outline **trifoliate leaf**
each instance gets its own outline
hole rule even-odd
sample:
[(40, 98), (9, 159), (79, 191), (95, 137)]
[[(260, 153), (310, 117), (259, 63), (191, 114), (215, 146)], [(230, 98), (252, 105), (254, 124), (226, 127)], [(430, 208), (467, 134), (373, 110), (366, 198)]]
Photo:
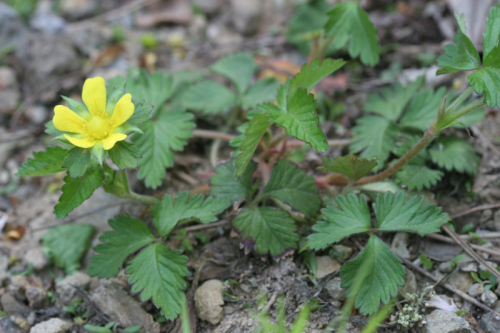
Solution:
[(308, 237), (308, 244), (309, 248), (317, 250), (322, 249), (332, 243), (337, 242), (346, 237), (353, 234), (369, 231), (371, 227), (370, 220), (370, 212), (364, 196), (357, 197), (355, 194), (351, 193), (346, 196), (337, 196), (335, 199), (341, 209), (336, 208), (332, 206), (328, 206), (322, 210), (324, 216), (324, 220), (317, 223), (312, 229), (317, 232), (312, 234)]
[(464, 172), (473, 175), (477, 174), (479, 165), (479, 160), (472, 145), (465, 140), (452, 135), (453, 136), (442, 137), (438, 139), (430, 149), (429, 151), (432, 161), (441, 167), (449, 171), (454, 170), (462, 173)]
[(401, 231), (414, 232), (418, 233), (422, 236), (429, 233), (438, 232), (440, 227), (447, 219), (447, 215), (441, 212), (441, 209), (431, 205), (422, 206), (424, 202), (423, 196), (414, 196), (405, 205), (405, 194), (402, 190), (395, 193), (389, 192), (377, 195), (376, 201), (373, 206), (377, 219), (377, 231)]
[(436, 170), (430, 168), (425, 165), (412, 164), (408, 164), (395, 174), (395, 178), (397, 182), (405, 184), (409, 189), (413, 190), (415, 189), (420, 191), (424, 188), (429, 188), (433, 185), (437, 184), (438, 181), (440, 181), (443, 175), (443, 172)]
[(203, 223), (209, 223), (217, 220), (217, 215), (226, 209), (230, 203), (226, 200), (210, 197), (207, 198), (203, 195), (195, 195), (189, 199), (189, 192), (183, 192), (176, 195), (175, 202), (171, 196), (167, 194), (160, 200), (158, 200), (156, 205), (152, 208), (153, 220), (158, 234), (162, 237), (166, 236), (175, 228), (179, 221), (193, 218)]
[(248, 110), (255, 107), (259, 104), (271, 101), (276, 100), (277, 91), (280, 86), (280, 82), (273, 78), (265, 78), (258, 81), (248, 89), (248, 90), (242, 98), (241, 103), (243, 110)]
[(138, 159), (141, 157), (141, 153), (137, 147), (137, 146), (132, 143), (125, 141), (118, 141), (112, 149), (108, 151), (109, 156), (113, 162), (118, 168), (122, 169), (129, 168), (133, 169), (137, 167), (138, 163)]
[(438, 58), (437, 61), (438, 66), (443, 67), (443, 68), (437, 71), (437, 75), (456, 72), (460, 70), (470, 70), (479, 69), (481, 66), (479, 55), (473, 44), (461, 29), (459, 25), (456, 36), (455, 34), (453, 40), (456, 44), (449, 44), (444, 47), (445, 55)]
[(267, 115), (262, 114), (254, 117), (249, 123), (249, 125), (245, 132), (243, 141), (241, 143), (238, 150), (240, 153), (236, 159), (235, 164), (237, 169), (236, 174), (239, 178), (241, 176), (247, 167), (253, 156), (254, 152), (258, 145), (263, 135), (272, 123), (269, 120)]
[(210, 196), (213, 196), (219, 199), (223, 199), (232, 202), (249, 197), (253, 193), (252, 184), (252, 175), (256, 169), (256, 165), (254, 162), (250, 162), (241, 176), (239, 178), (236, 173), (237, 169), (234, 160), (221, 164), (215, 169), (215, 174), (211, 177), (210, 182), (212, 186), (210, 190)]
[(94, 191), (101, 185), (103, 178), (103, 173), (101, 167), (96, 164), (93, 164), (90, 170), (86, 171), (85, 175), (80, 178), (76, 178), (72, 179), (69, 175), (64, 178), (65, 183), (62, 187), (62, 194), (59, 199), (59, 203), (54, 207), (54, 213), (57, 219), (65, 218), (72, 210), (80, 205), (91, 196)]
[(183, 291), (186, 285), (183, 278), (187, 275), (187, 269), (186, 265), (188, 258), (181, 255), (181, 251), (173, 251), (164, 245), (159, 243), (155, 243), (142, 250), (137, 257), (132, 260), (126, 270), (126, 273), (130, 275), (128, 282), (132, 284), (132, 293), (140, 293), (140, 297), (142, 301), (152, 300), (155, 305), (161, 309), (161, 313), (169, 320), (175, 319), (181, 310), (181, 306), (185, 301), (185, 297)]
[(105, 231), (99, 239), (103, 244), (97, 245), (94, 249), (98, 254), (90, 258), (91, 265), (88, 268), (89, 275), (101, 278), (109, 278), (118, 274), (123, 263), (127, 257), (144, 246), (154, 241), (155, 239), (152, 233), (146, 225), (141, 221), (129, 215), (120, 215), (108, 222), (110, 227), (116, 231)]
[(90, 247), (94, 228), (92, 225), (67, 224), (53, 227), (40, 239), (43, 243), (44, 251), (57, 267), (63, 269), (67, 274), (77, 271), (81, 266), (81, 261)]
[(134, 112), (131, 117), (127, 120), (126, 124), (135, 125), (137, 125), (143, 123), (147, 121), (151, 118), (154, 106), (149, 104), (144, 101), (141, 101), (134, 103), (134, 108), (135, 106)]
[(209, 114), (223, 113), (226, 112), (236, 104), (236, 95), (228, 88), (214, 81), (208, 80), (204, 80), (190, 86), (184, 91), (180, 97), (180, 102), (182, 106), (188, 109), (199, 111)]
[(294, 94), (297, 89), (302, 88), (306, 89), (308, 93), (312, 89), (324, 78), (343, 66), (346, 62), (342, 60), (325, 59), (320, 65), (320, 59), (315, 59), (308, 65), (307, 63), (303, 65), (299, 73), (295, 75), (290, 84), (290, 94)]
[(89, 149), (85, 149), (77, 147), (73, 147), (69, 152), (67, 156), (64, 160), (62, 165), (64, 168), (68, 168), (68, 173), (71, 178), (74, 178), (83, 176), (87, 170), (91, 165), (91, 152)]
[(500, 105), (500, 70), (495, 68), (490, 68), (488, 67), (473, 73), (468, 76), (468, 85), (473, 87), (475, 92), (479, 94), (484, 94), (484, 100), (487, 105), (492, 108), (496, 105)]
[(290, 248), (295, 248), (299, 239), (298, 235), (295, 233), (296, 229), (295, 223), (285, 211), (264, 207), (244, 208), (239, 215), (233, 220), (232, 225), (242, 233), (241, 237), (244, 239), (249, 238), (254, 242), (257, 253), (265, 254), (269, 252), (273, 256), (278, 256)]
[(279, 159), (277, 163), (274, 167), (269, 182), (262, 193), (262, 198), (273, 197), (289, 205), (293, 208), (303, 213), (307, 217), (316, 216), (321, 205), (321, 200), (319, 196), (315, 180), (312, 176), (307, 176), (305, 171), (296, 166), (288, 160), (283, 159)]
[(442, 87), (435, 91), (431, 88), (422, 90), (415, 94), (414, 95), (405, 113), (400, 121), (400, 126), (408, 128), (413, 128), (422, 131), (426, 131), (436, 118), (439, 106), (446, 93), (446, 87)]
[(247, 89), (255, 71), (257, 69), (257, 65), (250, 54), (246, 53), (235, 53), (237, 54), (232, 54), (221, 59), (210, 67), (212, 71), (229, 79), (234, 83), (237, 89), (240, 94), (244, 93)]
[(491, 8), (489, 12), (489, 16), (486, 22), (486, 30), (483, 36), (483, 62), (485, 60), (493, 49), (498, 46), (500, 39), (500, 3), (495, 7)]
[(355, 181), (361, 178), (370, 172), (373, 168), (377, 166), (378, 162), (377, 161), (359, 157), (352, 155), (343, 156), (336, 158), (333, 162), (322, 167), (320, 169), (330, 172), (334, 172), (342, 174), (346, 176), (351, 180)]
[(392, 121), (397, 121), (401, 116), (408, 103), (419, 89), (422, 88), (425, 83), (425, 78), (422, 76), (415, 81), (410, 82), (404, 87), (399, 83), (395, 84), (394, 86), (381, 89), (380, 93), (373, 93), (369, 95), (368, 100), (364, 105), (364, 110), (370, 112), (378, 114)]
[(22, 164), (18, 171), (19, 176), (23, 177), (40, 176), (47, 175), (67, 170), (62, 166), (64, 160), (68, 154), (68, 151), (58, 146), (54, 147), (47, 147), (46, 151), (38, 152), (33, 153), (34, 158), (31, 158)]
[(174, 90), (176, 90), (181, 87), (185, 85), (188, 85), (203, 78), (205, 75), (202, 71), (198, 71), (180, 70), (182, 71), (178, 71), (171, 73), (171, 75), (173, 79), (173, 86)]
[(187, 143), (187, 139), (191, 137), (194, 126), (193, 115), (183, 110), (174, 110), (167, 112), (162, 110), (155, 121), (150, 121), (142, 125), (141, 128), (145, 134), (143, 135), (137, 134), (132, 137), (132, 141), (137, 147), (142, 155), (142, 157), (139, 161), (139, 167), (138, 178), (145, 180), (146, 186), (156, 188), (160, 185), (165, 173), (165, 169), (172, 166), (174, 157), (173, 151), (180, 151)]
[(377, 37), (376, 30), (370, 20), (366, 12), (361, 8), (357, 2), (352, 1), (345, 2), (334, 7), (328, 14), (329, 18), (324, 28), (326, 37), (333, 37), (333, 45), (338, 49), (348, 45), (348, 52), (352, 58), (360, 56), (361, 62), (366, 65), (374, 66), (378, 63), (381, 50)]
[[(403, 278), (405, 271), (401, 264), (401, 262), (381, 240), (377, 236), (372, 235), (362, 252), (354, 259), (346, 263), (341, 269), (340, 277), (344, 279), (341, 284), (342, 288), (348, 288), (346, 295), (348, 297), (356, 297), (355, 302), (355, 307), (360, 309), (360, 312), (364, 314), (373, 314), (378, 310), (381, 300), (384, 304), (388, 303), (391, 298), (396, 296), (398, 292), (398, 286), (403, 286), (404, 282)], [(359, 290), (354, 290), (353, 285), (358, 283), (361, 286)], [(355, 281), (360, 275), (364, 281)], [(366, 270), (360, 273), (360, 269)]]

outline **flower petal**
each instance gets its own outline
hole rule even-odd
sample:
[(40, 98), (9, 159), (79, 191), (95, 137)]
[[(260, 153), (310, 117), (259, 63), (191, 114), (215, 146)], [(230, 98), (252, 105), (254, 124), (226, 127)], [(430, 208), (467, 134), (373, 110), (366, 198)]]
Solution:
[(61, 105), (57, 105), (54, 109), (55, 115), (53, 119), (53, 123), (55, 128), (59, 130), (64, 132), (77, 133), (84, 133), (84, 126), (86, 125), (86, 121), (77, 114), (71, 110), (67, 107)]
[(86, 80), (83, 87), (82, 98), (84, 103), (87, 107), (89, 111), (93, 116), (102, 114), (105, 110), (106, 104), (106, 91), (105, 82), (102, 77), (97, 77)]
[(127, 121), (131, 117), (134, 112), (135, 107), (131, 100), (131, 94), (126, 94), (121, 97), (119, 101), (117, 102), (112, 115), (111, 119), (113, 128), (119, 126)]
[(65, 134), (64, 137), (74, 145), (81, 148), (89, 148), (94, 146), (96, 141), (93, 141), (89, 139), (80, 139), (74, 138)]
[(120, 133), (115, 133), (108, 136), (108, 137), (103, 140), (103, 146), (104, 150), (109, 150), (114, 147), (114, 146), (117, 141), (121, 141), (125, 139), (127, 136), (127, 135)]

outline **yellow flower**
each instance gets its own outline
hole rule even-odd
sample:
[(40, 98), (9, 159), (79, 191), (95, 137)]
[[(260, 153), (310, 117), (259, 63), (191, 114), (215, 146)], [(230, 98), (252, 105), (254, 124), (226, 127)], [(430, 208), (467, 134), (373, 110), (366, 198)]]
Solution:
[(90, 148), (96, 145), (101, 146), (105, 150), (110, 150), (114, 146), (116, 142), (126, 139), (127, 135), (119, 132), (119, 126), (123, 124), (131, 117), (134, 112), (134, 105), (131, 101), (131, 94), (124, 94), (116, 103), (113, 108), (107, 107), (105, 82), (103, 78), (99, 77), (91, 78), (86, 80), (83, 87), (82, 98), (88, 112), (85, 112), (86, 116), (82, 117), (67, 107), (60, 105), (56, 106), (54, 110), (55, 114), (53, 121), (55, 128), (61, 131), (69, 133), (75, 133), (72, 135), (64, 134), (64, 136), (69, 142), (78, 147), (85, 148)]

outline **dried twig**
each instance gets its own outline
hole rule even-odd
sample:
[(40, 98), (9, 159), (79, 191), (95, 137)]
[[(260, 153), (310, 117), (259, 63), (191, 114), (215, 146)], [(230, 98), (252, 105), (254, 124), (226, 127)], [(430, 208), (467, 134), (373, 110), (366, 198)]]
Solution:
[[(476, 250), (479, 251), (490, 254), (491, 255), (500, 257), (500, 252), (492, 249), (486, 248), (485, 247), (473, 244), (470, 244), (471, 247)], [(456, 242), (451, 238), (442, 235), (436, 234), (427, 234), (426, 237), (442, 241), (448, 243), (452, 244), (456, 244)], [(463, 240), (463, 237), (459, 237), (462, 238)]]
[(488, 204), (475, 207), (459, 213), (450, 216), (453, 219), (467, 215), (471, 214), (475, 212), (484, 210), (489, 209), (491, 209), (500, 208), (500, 202), (498, 203), (492, 204)]
[(472, 314), (471, 313), (468, 317), (468, 320), (470, 324), (474, 327), (477, 332), (478, 333), (485, 333), (483, 329), (480, 326)]

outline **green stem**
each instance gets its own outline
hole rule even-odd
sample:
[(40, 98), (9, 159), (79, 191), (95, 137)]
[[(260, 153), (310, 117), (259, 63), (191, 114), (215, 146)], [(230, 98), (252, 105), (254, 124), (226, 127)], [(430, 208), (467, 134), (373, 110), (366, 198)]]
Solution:
[(470, 87), (469, 88), (460, 94), (448, 107), (445, 111), (445, 115), (447, 115), (454, 110), (459, 106), (472, 94), (474, 88)]
[(274, 203), (275, 204), (283, 210), (289, 213), (289, 214), (294, 221), (304, 224), (309, 224), (309, 222), (304, 218), (297, 215), (288, 207), (279, 200), (274, 198), (271, 198)]
[[(217, 163), (217, 159), (219, 148), (221, 143), (221, 139), (217, 137), (212, 144), (210, 152), (210, 161), (212, 166), (215, 167)], [(240, 108), (239, 106), (236, 106), (233, 110), (228, 120), (225, 125), (221, 130), (222, 134), (228, 131), (237, 118), (238, 114), (239, 114)]]
[(470, 112), (475, 110), (486, 105), (483, 100), (477, 100), (465, 106), (456, 112), (452, 114), (447, 115), (445, 118), (438, 122), (437, 126), (439, 131), (443, 130), (444, 128), (448, 127), (459, 118)]
[(138, 194), (134, 192), (131, 191), (129, 195), (129, 198), (136, 201), (147, 204), (151, 205), (155, 205), (156, 203), (157, 198), (156, 197)]

